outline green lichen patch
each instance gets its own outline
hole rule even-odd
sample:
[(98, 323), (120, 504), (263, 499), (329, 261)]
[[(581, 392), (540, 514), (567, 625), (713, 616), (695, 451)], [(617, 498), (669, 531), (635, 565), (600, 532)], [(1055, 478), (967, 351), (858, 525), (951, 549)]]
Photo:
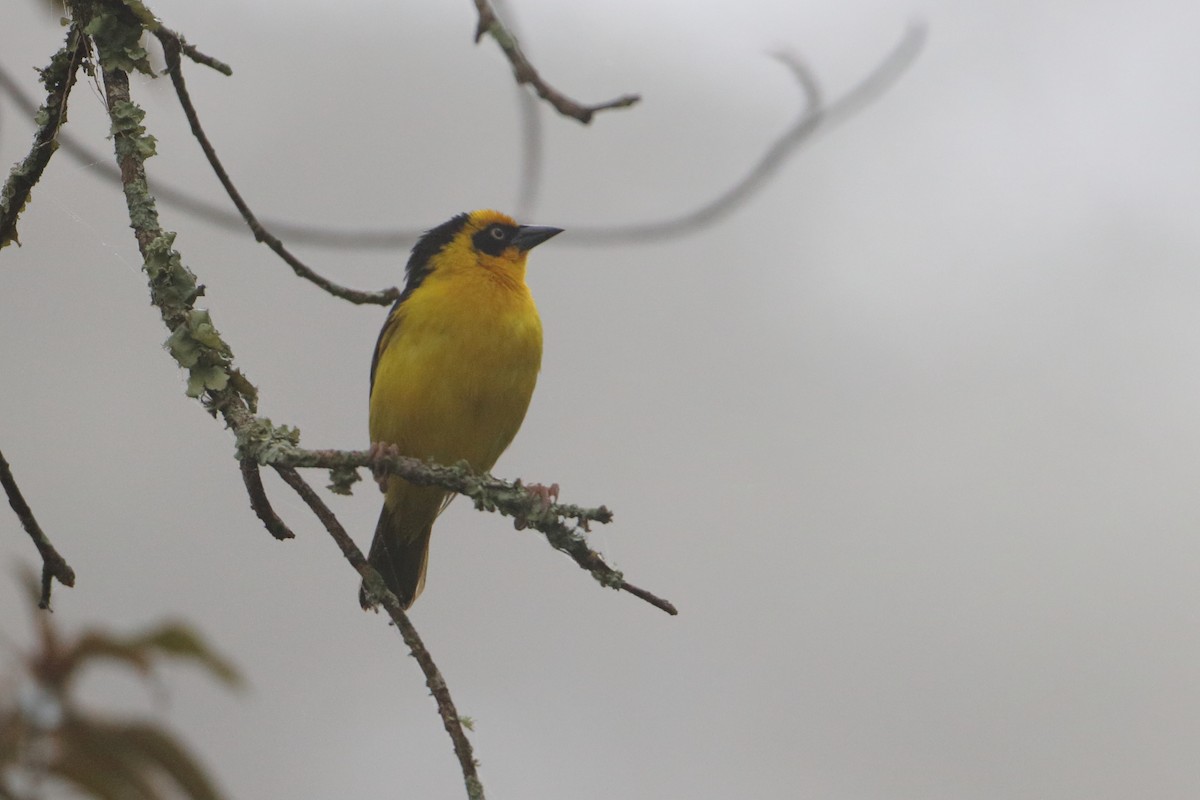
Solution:
[(189, 372), (187, 391), (188, 396), (199, 398), (206, 391), (219, 391), (225, 389), (230, 380), (229, 366), (231, 352), (213, 325), (207, 311), (202, 309), (192, 309), (185, 315), (184, 322), (176, 327), (166, 341), (166, 346), (177, 362)]
[(134, 71), (153, 76), (153, 71), (149, 63), (146, 49), (141, 45), (143, 27), (137, 17), (124, 8), (111, 8), (106, 6), (97, 10), (84, 27), (84, 32), (96, 42), (99, 52), (99, 62), (103, 70), (118, 70), (128, 73)]

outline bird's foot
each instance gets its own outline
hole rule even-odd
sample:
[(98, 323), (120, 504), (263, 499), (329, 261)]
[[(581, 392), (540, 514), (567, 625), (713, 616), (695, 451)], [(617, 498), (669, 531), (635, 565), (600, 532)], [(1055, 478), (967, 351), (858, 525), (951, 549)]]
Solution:
[(368, 451), (373, 462), (371, 466), (374, 478), (379, 486), (381, 492), (386, 492), (389, 478), (389, 474), (385, 470), (381, 470), (377, 463), (379, 459), (388, 457), (401, 455), (397, 445), (383, 442), (372, 442)]
[[(554, 483), (548, 486), (536, 483), (520, 486), (528, 493), (536, 497), (541, 506), (540, 511), (546, 511), (558, 500), (560, 488), (558, 484)], [(529, 526), (527, 517), (523, 516), (515, 519), (514, 525), (519, 531)]]
[(538, 496), (541, 500), (544, 508), (548, 508), (559, 499), (560, 487), (556, 482), (548, 486), (541, 484), (530, 484), (525, 486), (526, 491)]

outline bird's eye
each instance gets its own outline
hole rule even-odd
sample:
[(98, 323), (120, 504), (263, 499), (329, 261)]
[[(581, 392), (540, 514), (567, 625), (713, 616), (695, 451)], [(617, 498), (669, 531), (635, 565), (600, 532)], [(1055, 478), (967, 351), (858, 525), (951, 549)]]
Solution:
[(473, 246), (479, 253), (495, 257), (501, 256), (511, 247), (517, 232), (517, 226), (494, 222), (476, 230), (471, 240)]

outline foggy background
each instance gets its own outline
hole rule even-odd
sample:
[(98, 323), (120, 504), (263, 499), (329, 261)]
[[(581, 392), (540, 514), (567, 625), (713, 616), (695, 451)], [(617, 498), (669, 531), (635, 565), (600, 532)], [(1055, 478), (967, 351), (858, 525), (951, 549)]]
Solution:
[[(513, 3), (526, 51), (550, 84), (584, 103), (639, 91), (644, 103), (582, 126), (545, 109), (545, 184), (530, 222), (568, 229), (531, 256), (529, 278), (547, 330), (543, 373), (523, 430), (495, 473), (561, 485), (563, 501), (609, 505), (617, 519), (590, 539), (632, 581), (676, 603), (678, 618), (600, 586), (537, 535), (457, 501), (436, 526), (427, 589), (411, 614), (466, 716), (489, 798), (1194, 798), (1200, 794), (1200, 318), (1199, 6), (1191, 2), (689, 2)], [(21, 246), (0, 254), (0, 444), (42, 526), (79, 574), (76, 589), (54, 589), (55, 622), (129, 630), (164, 617), (187, 619), (242, 669), (249, 687), (232, 694), (191, 669), (164, 669), (163, 692), (101, 669), (82, 688), (97, 707), (152, 714), (182, 733), (231, 798), (462, 797), (462, 778), (420, 672), (385, 617), (358, 610), (356, 575), (301, 503), (271, 475), (267, 491), (299, 538), (276, 543), (249, 510), (227, 433), (188, 398), (148, 295), (119, 187), (60, 151), (20, 221)], [(510, 71), (494, 42), (471, 45), (476, 18), (470, 2), (158, 2), (151, 7), (194, 45), (234, 66), (232, 79), (185, 62), (189, 85), (210, 137), (238, 186), (260, 217), (338, 226), (425, 228), (472, 207), (514, 208), (519, 164), (518, 109)], [(163, 224), (208, 291), (203, 302), (261, 396), (260, 413), (301, 429), (306, 447), (366, 447), (367, 367), (384, 308), (351, 306), (302, 281), (247, 232), (218, 229), (162, 204)], [(742, 210), (690, 238), (651, 245), (583, 247), (571, 241), (571, 226), (654, 221), (697, 206), (738, 178), (797, 113), (800, 95), (788, 71), (765, 54), (783, 46), (805, 57), (832, 99), (870, 72), (916, 17), (930, 28), (925, 52), (891, 92), (850, 120), (821, 134)], [(134, 78), (133, 91), (159, 144), (149, 181), (223, 200), (165, 79)], [(35, 78), (65, 35), (44, 3), (8, 1), (0, 37), (3, 66), (40, 97)], [(8, 508), (0, 516), (0, 626), (7, 672), (31, 634), (13, 568), (39, 562)], [(296, 248), (298, 255), (332, 280), (367, 290), (398, 284), (406, 253)], [(66, 130), (112, 160), (99, 92), (85, 79), (74, 88)], [(362, 547), (369, 543), (381, 497), (363, 483), (353, 497), (329, 500)], [(28, 152), (33, 126), (0, 100), (0, 161), (5, 168)]]

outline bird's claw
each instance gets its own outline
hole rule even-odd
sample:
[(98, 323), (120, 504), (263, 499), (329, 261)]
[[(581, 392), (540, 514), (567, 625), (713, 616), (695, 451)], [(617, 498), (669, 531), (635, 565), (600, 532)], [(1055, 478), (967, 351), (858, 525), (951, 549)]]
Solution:
[[(540, 511), (545, 512), (558, 500), (560, 488), (558, 484), (554, 483), (548, 486), (536, 483), (521, 486), (527, 493), (537, 498), (541, 506)], [(517, 530), (522, 530), (528, 526), (528, 519), (524, 515), (515, 519), (514, 524)]]
[(373, 462), (371, 465), (373, 476), (379, 487), (381, 492), (386, 492), (390, 475), (378, 466), (378, 459), (401, 455), (398, 445), (381, 442), (372, 442), (368, 451)]

